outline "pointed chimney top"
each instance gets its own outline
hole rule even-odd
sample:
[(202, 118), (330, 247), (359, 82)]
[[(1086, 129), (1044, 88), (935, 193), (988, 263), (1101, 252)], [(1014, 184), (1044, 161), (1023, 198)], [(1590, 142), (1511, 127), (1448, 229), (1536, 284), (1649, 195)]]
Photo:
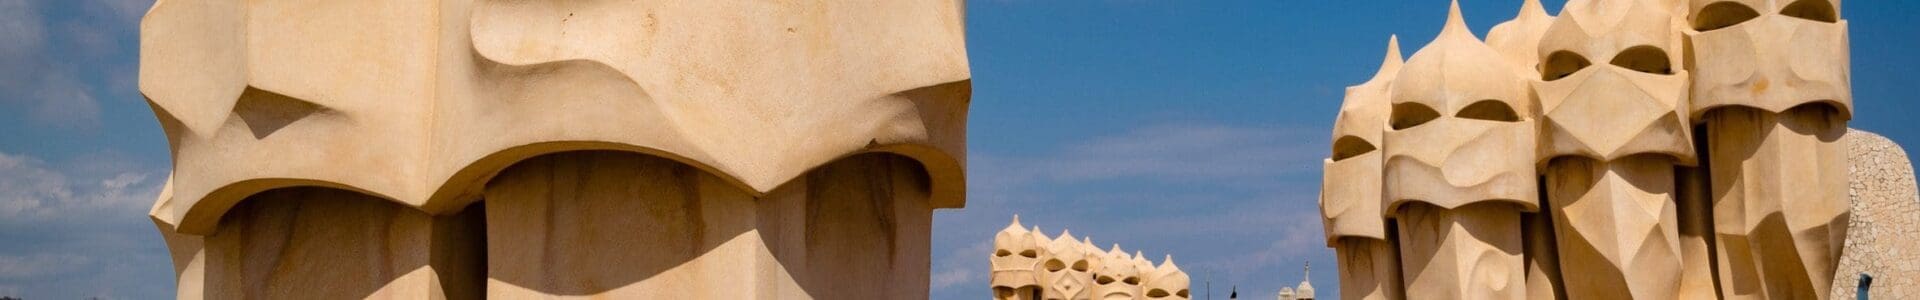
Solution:
[(1451, 2), (1446, 23), (1441, 33), (1442, 36), (1455, 35), (1462, 35), (1475, 38), (1466, 24), (1458, 2), (1457, 0)]
[(1538, 17), (1549, 17), (1551, 16), (1544, 7), (1538, 0), (1524, 0), (1520, 10), (1519, 18)]

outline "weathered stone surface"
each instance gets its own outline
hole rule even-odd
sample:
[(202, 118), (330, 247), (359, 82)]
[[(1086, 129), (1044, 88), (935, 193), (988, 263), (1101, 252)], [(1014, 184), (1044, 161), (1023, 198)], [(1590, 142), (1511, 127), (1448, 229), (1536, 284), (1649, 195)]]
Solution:
[(920, 160), (934, 179), (933, 205), (947, 209), (964, 205), (964, 132), (970, 84), (959, 1), (826, 2), (788, 5), (767, 2), (442, 0), (394, 2), (305, 0), (262, 2), (166, 0), (157, 2), (142, 22), (140, 86), (169, 137), (175, 158), (173, 206), (153, 213), (182, 232), (208, 235), (226, 211), (251, 194), (284, 187), (319, 186), (358, 191), (434, 214), (448, 213), (476, 200), (487, 179), (516, 162), (539, 155), (578, 150), (620, 150), (660, 156), (698, 168), (759, 197), (812, 169), (851, 154), (890, 152)]
[(1873, 133), (1859, 130), (1850, 130), (1845, 138), (1850, 158), (1849, 194), (1852, 214), (1845, 249), (1832, 284), (1832, 299), (1854, 299), (1860, 273), (1870, 274), (1874, 277), (1870, 287), (1870, 296), (1875, 299), (1897, 299), (1920, 294), (1920, 235), (1920, 198), (1917, 191), (1913, 165), (1904, 149), (1889, 139)]
[(915, 162), (895, 155), (871, 154), (846, 158), (812, 171), (766, 197), (757, 198), (694, 168), (667, 159), (623, 152), (571, 152), (538, 157), (512, 167), (490, 182), (487, 192), (487, 296), (515, 299), (538, 298), (550, 295), (650, 299), (893, 299), (925, 297), (928, 285), (927, 258), (932, 210), (927, 204), (926, 178)]
[(926, 297), (931, 210), (964, 206), (965, 129), (971, 88), (961, 1), (795, 2), (708, 1), (320, 0), (252, 1), (158, 0), (142, 20), (139, 87), (169, 140), (174, 164), (167, 189), (149, 212), (175, 257), (180, 298), (542, 298), (555, 296), (753, 299), (894, 299)]
[[(1456, 4), (1441, 35), (1413, 55), (1391, 80), (1374, 79), (1350, 89), (1335, 125), (1335, 145), (1325, 173), (1321, 202), (1328, 243), (1348, 259), (1374, 251), (1343, 240), (1378, 238), (1377, 220), (1395, 225), (1405, 293), (1414, 297), (1461, 298), (1819, 299), (1829, 295), (1839, 260), (1848, 243), (1847, 150), (1841, 140), (1852, 114), (1846, 21), (1840, 17), (1840, 0), (1573, 0), (1556, 16), (1547, 14), (1536, 1), (1525, 1), (1518, 17), (1494, 27), (1484, 43), (1464, 29)], [(1379, 167), (1382, 220), (1358, 219), (1352, 211), (1369, 209), (1353, 202), (1372, 194), (1371, 147), (1377, 146), (1385, 157)], [(1373, 90), (1384, 85), (1392, 105), (1381, 138), (1372, 139), (1363, 118)], [(1350, 280), (1355, 297), (1370, 297), (1381, 280)], [(1344, 270), (1343, 278), (1362, 279), (1367, 270)]]
[(1450, 8), (1448, 18), (1438, 37), (1411, 56), (1394, 79), (1390, 96), (1392, 107), (1384, 137), (1383, 214), (1398, 221), (1398, 243), (1405, 295), (1455, 299), (1522, 299), (1526, 293), (1527, 266), (1523, 257), (1523, 237), (1519, 229), (1522, 213), (1540, 210), (1535, 166), (1535, 107), (1526, 74), (1497, 50), (1484, 43), (1468, 29), (1457, 2)]

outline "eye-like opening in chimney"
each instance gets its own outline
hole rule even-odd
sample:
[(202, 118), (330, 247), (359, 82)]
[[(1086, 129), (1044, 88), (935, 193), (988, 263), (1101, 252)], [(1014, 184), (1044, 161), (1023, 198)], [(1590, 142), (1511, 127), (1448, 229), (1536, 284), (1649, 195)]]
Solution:
[(1643, 73), (1667, 75), (1672, 75), (1673, 71), (1667, 52), (1659, 48), (1648, 45), (1642, 45), (1629, 48), (1617, 54), (1611, 62), (1613, 65)]
[(1716, 30), (1736, 25), (1758, 17), (1759, 13), (1752, 8), (1740, 3), (1728, 1), (1723, 1), (1707, 5), (1700, 10), (1693, 19), (1693, 26), (1696, 31), (1706, 32)]
[(1569, 76), (1591, 65), (1591, 62), (1582, 55), (1568, 51), (1563, 50), (1550, 53), (1545, 62), (1541, 64), (1541, 70), (1542, 80), (1547, 81), (1555, 81)]
[(1460, 118), (1504, 122), (1517, 122), (1520, 120), (1516, 112), (1504, 102), (1498, 100), (1489, 99), (1476, 102), (1459, 111), (1456, 116)]
[(1836, 8), (1828, 1), (1824, 0), (1801, 0), (1792, 3), (1782, 9), (1780, 13), (1785, 16), (1814, 21), (1828, 23), (1837, 23), (1838, 19)]
[(1334, 161), (1341, 161), (1375, 151), (1378, 147), (1359, 137), (1350, 135), (1340, 137), (1334, 142), (1333, 146), (1331, 159)]
[(1393, 107), (1389, 122), (1390, 128), (1394, 130), (1401, 130), (1410, 128), (1424, 124), (1439, 117), (1438, 112), (1422, 104), (1409, 102), (1396, 104)]

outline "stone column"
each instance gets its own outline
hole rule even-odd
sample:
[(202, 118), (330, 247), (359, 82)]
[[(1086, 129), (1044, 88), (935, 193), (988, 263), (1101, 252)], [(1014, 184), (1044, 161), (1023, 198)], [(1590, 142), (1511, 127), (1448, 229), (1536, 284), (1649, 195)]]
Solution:
[(851, 157), (817, 169), (763, 197), (755, 197), (697, 169), (674, 161), (640, 154), (604, 151), (555, 153), (518, 163), (487, 184), (488, 296), (514, 298), (568, 296), (693, 299), (892, 299), (925, 297), (927, 286), (929, 244), (931, 209), (926, 203), (928, 180), (915, 162), (892, 155), (866, 155)]

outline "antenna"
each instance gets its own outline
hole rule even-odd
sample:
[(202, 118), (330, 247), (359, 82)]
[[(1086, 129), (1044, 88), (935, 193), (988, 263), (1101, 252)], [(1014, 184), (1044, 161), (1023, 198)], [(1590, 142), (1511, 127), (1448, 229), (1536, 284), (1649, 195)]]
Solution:
[(1210, 269), (1206, 274), (1204, 281), (1205, 281), (1206, 300), (1212, 300), (1211, 295), (1211, 285), (1210, 283), (1211, 273)]
[(1303, 272), (1303, 282), (1310, 282), (1311, 261), (1305, 261), (1305, 266)]

